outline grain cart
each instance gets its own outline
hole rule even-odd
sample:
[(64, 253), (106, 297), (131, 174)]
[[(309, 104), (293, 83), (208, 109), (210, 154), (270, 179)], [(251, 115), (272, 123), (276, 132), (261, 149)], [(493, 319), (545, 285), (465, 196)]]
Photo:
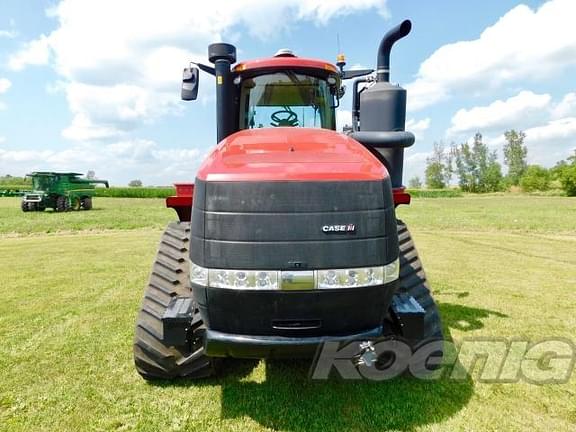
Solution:
[(32, 178), (33, 190), (25, 193), (22, 198), (21, 207), (24, 212), (33, 211), (43, 211), (47, 208), (52, 208), (56, 211), (61, 212), (72, 210), (92, 210), (92, 197), (94, 196), (96, 184), (103, 184), (107, 187), (109, 187), (107, 180), (97, 180), (81, 178), (82, 174), (76, 173), (34, 172), (26, 175)]
[[(430, 292), (426, 277), (406, 224), (396, 218), (395, 206), (411, 202), (402, 184), (403, 150), (414, 143), (414, 134), (405, 131), (406, 90), (389, 82), (389, 62), (392, 45), (411, 31), (411, 21), (405, 21), (385, 35), (378, 49), (376, 70), (344, 70), (345, 59), (340, 55), (336, 65), (320, 60), (298, 57), (289, 50), (280, 50), (274, 57), (236, 63), (236, 47), (225, 43), (210, 44), (207, 54), (213, 66), (195, 63), (183, 71), (182, 99), (191, 101), (197, 97), (199, 70), (216, 77), (217, 145), (200, 166), (194, 184), (177, 186), (184, 192), (168, 199), (166, 204), (176, 210), (181, 221), (170, 223), (163, 235), (135, 328), (134, 356), (137, 371), (146, 379), (185, 377), (197, 378), (212, 375), (218, 358), (290, 358), (311, 356), (324, 341), (356, 340), (361, 355), (375, 338), (389, 337), (402, 338), (415, 350), (432, 340), (439, 348), (429, 354), (435, 365), (442, 356), (442, 329), (438, 310)], [(353, 130), (347, 134), (336, 133), (336, 109), (344, 92), (342, 81), (357, 77), (352, 87)], [(375, 358), (374, 368), (390, 360)]]

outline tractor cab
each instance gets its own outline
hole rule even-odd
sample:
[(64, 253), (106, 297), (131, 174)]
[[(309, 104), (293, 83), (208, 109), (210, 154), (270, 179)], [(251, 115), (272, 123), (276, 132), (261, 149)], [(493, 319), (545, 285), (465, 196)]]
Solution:
[(343, 94), (341, 83), (342, 77), (335, 65), (319, 60), (298, 57), (288, 49), (281, 49), (272, 57), (241, 62), (231, 67), (236, 61), (236, 51), (234, 46), (222, 43), (209, 45), (209, 58), (214, 67), (196, 63), (196, 67), (185, 68), (183, 75), (182, 100), (193, 100), (197, 98), (199, 69), (216, 76), (217, 92), (217, 118), (218, 142), (230, 135), (241, 130), (282, 127), (327, 129), (336, 130), (336, 119), (335, 110), (338, 106), (339, 99)]
[(232, 70), (237, 74), (234, 80), (238, 86), (239, 118), (238, 129), (250, 129), (272, 127), (294, 127), (319, 128), (335, 130), (335, 118), (336, 98), (340, 84), (340, 79), (334, 66), (320, 61), (298, 58), (290, 50), (279, 50), (273, 58), (241, 63)]
[(51, 175), (30, 175), (31, 179), (32, 177), (33, 189), (36, 191), (45, 191), (50, 190), (53, 185), (55, 181), (55, 176)]

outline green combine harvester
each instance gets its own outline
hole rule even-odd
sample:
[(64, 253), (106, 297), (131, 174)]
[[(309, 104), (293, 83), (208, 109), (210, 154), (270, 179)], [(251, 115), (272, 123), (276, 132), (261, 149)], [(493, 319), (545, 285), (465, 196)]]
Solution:
[(108, 188), (109, 186), (108, 181), (81, 178), (82, 174), (78, 173), (35, 172), (25, 175), (32, 179), (33, 187), (33, 191), (28, 191), (24, 193), (22, 200), (21, 207), (24, 212), (33, 211), (43, 211), (47, 208), (52, 208), (58, 212), (63, 212), (71, 210), (88, 210), (92, 209), (92, 198), (95, 193), (96, 184), (103, 184)]

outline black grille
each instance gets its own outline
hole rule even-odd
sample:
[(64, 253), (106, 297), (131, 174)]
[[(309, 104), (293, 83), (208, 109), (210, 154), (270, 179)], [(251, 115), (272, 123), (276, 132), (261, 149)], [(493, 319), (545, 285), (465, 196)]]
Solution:
[[(389, 180), (356, 182), (204, 182), (197, 179), (192, 216), (191, 260), (199, 265), (211, 268), (254, 269), (323, 268), (338, 268), (380, 265), (393, 261), (398, 255), (395, 214)], [(326, 226), (350, 224), (355, 226), (354, 232), (325, 233), (322, 228)]]

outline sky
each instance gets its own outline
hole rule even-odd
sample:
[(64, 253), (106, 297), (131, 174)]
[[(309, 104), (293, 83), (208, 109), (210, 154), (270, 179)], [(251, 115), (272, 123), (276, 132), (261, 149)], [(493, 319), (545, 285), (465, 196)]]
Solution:
[[(145, 185), (166, 185), (178, 181), (192, 181), (203, 158), (216, 143), (214, 78), (202, 73), (198, 101), (180, 101), (181, 70), (192, 61), (207, 62), (207, 45), (220, 40), (237, 45), (239, 60), (271, 56), (280, 48), (290, 48), (299, 56), (318, 58), (334, 62), (339, 49), (346, 55), (349, 67), (375, 67), (377, 46), (387, 30), (407, 18), (413, 21), (412, 33), (395, 45), (391, 60), (391, 79), (408, 90), (407, 128), (416, 134), (416, 144), (406, 152), (404, 180), (422, 175), (434, 142), (461, 143), (481, 131), (487, 144), (501, 155), (505, 129), (525, 130), (529, 163), (551, 166), (570, 155), (576, 147), (576, 1), (450, 0), (222, 0), (208, 3), (186, 0), (140, 1), (130, 0), (0, 0), (0, 174), (22, 175), (35, 170), (92, 171), (119, 186), (140, 178)], [(348, 91), (338, 111), (339, 126), (350, 120), (351, 97)]]

